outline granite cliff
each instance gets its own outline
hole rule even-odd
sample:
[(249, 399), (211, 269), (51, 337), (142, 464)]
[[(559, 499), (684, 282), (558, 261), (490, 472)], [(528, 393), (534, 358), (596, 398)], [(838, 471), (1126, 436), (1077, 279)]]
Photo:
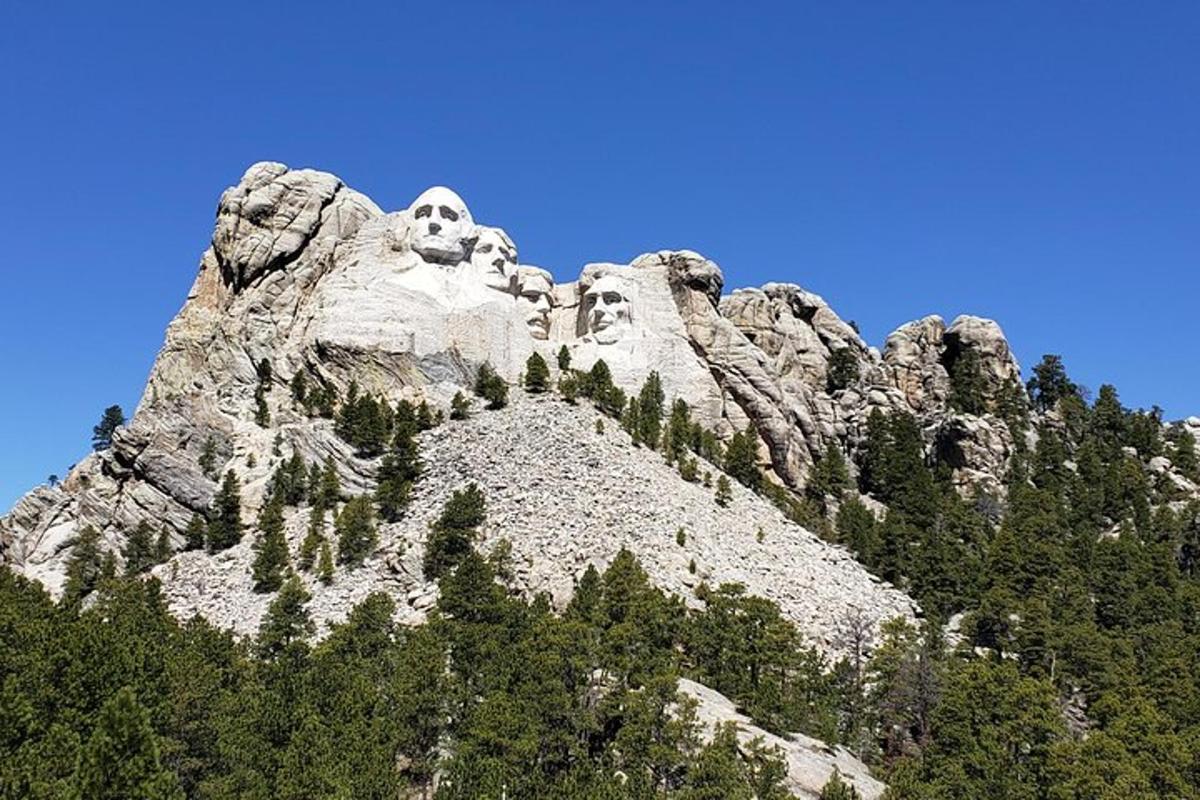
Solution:
[[(947, 326), (935, 316), (905, 325), (889, 337), (882, 353), (868, 346), (820, 297), (793, 284), (773, 283), (724, 295), (720, 267), (690, 251), (647, 253), (627, 265), (588, 264), (575, 282), (556, 284), (548, 271), (519, 264), (517, 248), (501, 229), (475, 224), (465, 203), (447, 188), (430, 189), (405, 210), (387, 213), (328, 173), (260, 162), (220, 198), (213, 237), (183, 308), (170, 326), (133, 421), (117, 432), (111, 449), (85, 457), (58, 487), (34, 489), (0, 523), (4, 558), (54, 587), (61, 578), (62, 549), (82, 524), (94, 524), (113, 540), (144, 518), (182, 532), (193, 513), (207, 509), (217, 485), (198, 465), (205, 444), (214, 443), (220, 467), (238, 465), (251, 485), (269, 471), (269, 457), (246, 469), (247, 455), (268, 453), (276, 436), (307, 455), (327, 454), (330, 446), (312, 421), (291, 406), (286, 388), (297, 375), (342, 397), (354, 382), (363, 392), (428, 401), (443, 408), (486, 361), (509, 383), (516, 381), (529, 355), (537, 350), (551, 362), (564, 344), (578, 369), (604, 358), (618, 386), (634, 391), (652, 369), (661, 375), (666, 398), (686, 398), (696, 419), (723, 438), (752, 426), (763, 465), (781, 485), (797, 491), (831, 442), (854, 458), (870, 411), (903, 409), (919, 416), (934, 451), (954, 453), (953, 467), (963, 483), (997, 491), (1012, 438), (994, 414), (962, 415), (949, 409), (949, 368), (964, 351), (978, 354), (992, 399), (1020, 372), (997, 324), (964, 316)], [(272, 371), (261, 391), (273, 420), (267, 429), (253, 422), (261, 386), (257, 368), (265, 359)], [(340, 463), (347, 486), (366, 488), (371, 470)], [(841, 378), (831, 379), (831, 362), (842, 362)]]

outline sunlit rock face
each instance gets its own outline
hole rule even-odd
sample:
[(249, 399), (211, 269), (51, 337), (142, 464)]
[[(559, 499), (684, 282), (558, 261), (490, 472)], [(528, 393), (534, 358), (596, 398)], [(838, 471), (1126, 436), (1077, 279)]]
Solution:
[(611, 344), (629, 337), (632, 332), (632, 310), (636, 300), (636, 289), (633, 283), (615, 274), (606, 274), (584, 289), (582, 303), (583, 327), (585, 331), (585, 338), (598, 344)]
[(565, 343), (572, 355), (572, 366), (586, 371), (602, 358), (608, 366), (616, 383), (628, 392), (636, 392), (652, 369), (660, 373), (667, 398), (684, 397), (700, 421), (710, 427), (722, 427), (727, 399), (705, 363), (692, 346), (684, 317), (676, 300), (667, 263), (655, 254), (647, 254), (626, 265), (599, 263), (586, 265), (576, 283), (566, 284), (561, 306), (553, 310), (558, 319), (552, 326), (557, 348)]
[[(132, 423), (115, 437), (113, 449), (83, 459), (59, 487), (33, 492), (0, 522), (2, 556), (52, 584), (61, 576), (66, 543), (82, 524), (95, 524), (118, 550), (121, 532), (143, 519), (181, 531), (195, 512), (206, 510), (217, 484), (197, 466), (199, 455), (210, 440), (217, 451), (217, 473), (234, 466), (246, 478), (246, 502), (253, 508), (266, 481), (269, 455), (249, 467), (248, 456), (270, 452), (276, 436), (311, 459), (336, 455), (314, 421), (290, 398), (289, 384), (298, 376), (343, 398), (354, 381), (364, 393), (425, 400), (444, 409), (455, 392), (469, 389), (485, 361), (514, 385), (532, 352), (541, 353), (557, 374), (556, 353), (565, 347), (573, 369), (588, 370), (603, 358), (619, 387), (634, 395), (652, 370), (659, 373), (667, 400), (685, 399), (695, 420), (723, 437), (748, 429), (757, 437), (761, 464), (771, 479), (799, 491), (829, 445), (842, 449), (853, 473), (871, 411), (912, 413), (925, 433), (929, 459), (947, 464), (959, 489), (1003, 493), (1002, 475), (1016, 443), (990, 407), (970, 420), (950, 410), (951, 375), (967, 353), (978, 366), (986, 403), (992, 404), (1020, 373), (999, 325), (964, 315), (948, 326), (935, 315), (904, 325), (888, 338), (881, 355), (819, 296), (794, 283), (776, 282), (726, 293), (721, 268), (705, 256), (685, 249), (650, 252), (624, 263), (556, 264), (552, 270), (522, 264), (517, 242), (493, 222), (519, 223), (520, 208), (505, 220), (478, 221), (464, 198), (448, 187), (427, 188), (405, 207), (387, 212), (328, 173), (263, 162), (252, 166), (220, 198), (211, 242), (183, 308), (170, 326)], [(343, 474), (344, 484), (369, 492), (374, 475), (371, 465), (357, 465)], [(257, 395), (264, 394), (272, 417), (269, 430), (254, 423)], [(266, 360), (272, 367), (270, 386), (260, 386), (256, 367)]]
[(479, 364), (490, 362), (506, 379), (515, 379), (534, 346), (524, 311), (516, 297), (516, 246), (500, 228), (476, 225), (466, 204), (453, 192), (437, 187), (421, 194), (407, 210), (375, 218), (339, 249), (330, 270), (313, 295), (308, 341), (300, 343), (305, 352), (305, 362), (336, 383), (343, 384), (366, 363), (371, 367), (356, 379), (377, 391), (406, 387), (431, 390), (439, 398), (455, 384), (469, 385)]
[(474, 231), (474, 223), (465, 202), (453, 190), (438, 186), (428, 189), (416, 198), (408, 210), (412, 225), (410, 233), (412, 249), (429, 263), (452, 265), (460, 263), (465, 257), (469, 241)]
[(498, 291), (514, 294), (516, 290), (517, 271), (518, 263), (516, 246), (502, 229), (484, 226), (477, 226), (469, 258), (462, 266), (462, 280), (469, 283), (483, 285)]
[(550, 272), (539, 267), (528, 265), (520, 265), (517, 271), (517, 295), (518, 303), (524, 314), (528, 331), (532, 338), (543, 341), (550, 338), (551, 313), (556, 303), (554, 291), (554, 279)]

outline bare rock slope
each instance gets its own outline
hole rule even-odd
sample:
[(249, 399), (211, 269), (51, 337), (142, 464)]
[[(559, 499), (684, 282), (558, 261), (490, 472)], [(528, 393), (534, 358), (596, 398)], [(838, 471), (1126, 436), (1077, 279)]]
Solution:
[[(871, 576), (846, 552), (789, 521), (769, 502), (736, 484), (728, 507), (717, 505), (712, 488), (683, 481), (662, 455), (637, 445), (612, 421), (586, 405), (570, 405), (552, 396), (516, 396), (508, 409), (477, 412), (468, 420), (448, 422), (421, 435), (422, 458), (427, 468), (415, 491), (410, 514), (398, 523), (381, 525), (381, 548), (361, 569), (339, 572), (332, 586), (311, 582), (312, 610), (318, 622), (338, 620), (365, 595), (381, 589), (395, 597), (406, 620), (419, 621), (436, 598), (436, 587), (424, 580), (420, 569), (428, 529), (451, 493), (474, 481), (487, 499), (487, 520), (480, 545), (487, 552), (503, 538), (511, 544), (514, 587), (530, 595), (545, 590), (558, 603), (568, 600), (575, 581), (591, 563), (602, 569), (623, 546), (637, 556), (656, 584), (695, 603), (694, 590), (701, 583), (742, 582), (750, 593), (773, 599), (814, 644), (833, 656), (840, 622), (853, 615), (875, 622), (915, 614), (908, 596)], [(270, 598), (252, 592), (250, 539), (214, 557), (200, 552), (182, 553), (156, 571), (175, 610), (185, 617), (197, 612), (227, 627), (246, 632), (254, 630)], [(307, 511), (292, 511), (286, 522), (293, 551), (297, 550), (307, 522)], [(677, 544), (678, 530), (684, 530), (684, 545)], [(333, 438), (327, 428), (314, 436)]]

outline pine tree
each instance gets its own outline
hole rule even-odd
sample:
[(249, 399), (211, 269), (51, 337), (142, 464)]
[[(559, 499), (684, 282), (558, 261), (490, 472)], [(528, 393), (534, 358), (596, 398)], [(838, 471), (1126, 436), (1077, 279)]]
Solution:
[(255, 592), (268, 593), (280, 589), (288, 563), (288, 548), (284, 533), (283, 504), (281, 496), (276, 493), (268, 498), (261, 511), (258, 520), (259, 535), (254, 544), (255, 557), (252, 566), (252, 573)]
[(891, 446), (890, 435), (890, 428), (887, 418), (880, 409), (876, 408), (868, 414), (865, 440), (860, 467), (860, 482), (863, 492), (881, 497), (885, 490), (887, 475), (887, 457)]
[(402, 518), (409, 504), (413, 485), (419, 477), (423, 467), (419, 455), (419, 446), (415, 436), (416, 432), (415, 421), (398, 419), (391, 452), (384, 459), (377, 476), (378, 482), (375, 497), (381, 517), (388, 522), (395, 522)]
[(591, 373), (590, 380), (592, 387), (594, 403), (601, 412), (613, 418), (619, 418), (626, 405), (626, 396), (624, 391), (612, 383), (611, 374), (603, 360), (598, 360)]
[(271, 417), (266, 398), (272, 380), (273, 372), (270, 362), (264, 358), (256, 365), (257, 383), (254, 395), (256, 405), (255, 414), (255, 421), (258, 426), (266, 428), (270, 425)]
[(841, 504), (838, 510), (835, 523), (837, 541), (849, 548), (861, 563), (873, 564), (879, 547), (877, 526), (874, 515), (857, 497), (852, 497)]
[(549, 369), (545, 360), (539, 353), (535, 352), (526, 360), (524, 386), (529, 393), (544, 393), (549, 387)]
[(724, 507), (728, 506), (732, 500), (732, 495), (731, 486), (727, 476), (721, 475), (718, 480), (716, 488), (715, 499), (718, 505)]
[(321, 483), (323, 472), (322, 466), (315, 461), (310, 465), (306, 485), (306, 499), (309, 504), (314, 505), (319, 505), (321, 501)]
[(640, 417), (639, 402), (638, 397), (629, 397), (626, 407), (620, 418), (621, 427), (631, 438), (634, 445), (641, 444), (639, 424)]
[(259, 427), (266, 428), (270, 426), (271, 418), (269, 407), (267, 403), (264, 389), (260, 388), (255, 392), (255, 410), (254, 421)]
[(299, 370), (294, 375), (290, 383), (291, 396), (295, 402), (302, 407), (304, 407), (308, 398), (308, 390), (307, 375), (303, 370)]
[(423, 568), (425, 576), (431, 580), (439, 578), (454, 568), (465, 555), (471, 551), (478, 527), (484, 522), (486, 510), (484, 496), (476, 484), (472, 483), (463, 490), (455, 491), (447, 502), (440, 517), (432, 526), (427, 542)]
[(444, 642), (425, 627), (412, 630), (406, 637), (398, 655), (398, 664), (392, 686), (395, 718), (398, 724), (398, 750), (410, 762), (407, 771), (414, 783), (422, 788), (422, 797), (429, 796), (428, 788), (437, 772), (439, 748), (444, 739), (447, 697), (450, 693), (445, 668), (446, 655)]
[(565, 374), (559, 379), (558, 388), (559, 394), (565, 402), (572, 405), (576, 404), (579, 391), (579, 381), (575, 374)]
[(70, 602), (77, 601), (95, 589), (102, 576), (102, 557), (100, 547), (101, 536), (98, 530), (89, 525), (79, 533), (72, 547), (66, 568), (66, 580), (64, 590), (64, 600)]
[(73, 797), (79, 800), (182, 800), (184, 796), (175, 775), (161, 765), (159, 745), (146, 710), (138, 701), (132, 688), (126, 686), (117, 691), (101, 708), (95, 729), (81, 753), (75, 776)]
[(494, 370), (489, 363), (485, 362), (479, 367), (474, 386), (474, 394), (485, 401), (487, 410), (496, 410), (506, 406), (508, 388), (506, 383)]
[(147, 570), (155, 564), (154, 549), (154, 537), (151, 527), (148, 522), (142, 520), (126, 538), (126, 543), (122, 553), (125, 563), (125, 574), (130, 576), (139, 574)]
[(395, 522), (402, 519), (411, 499), (412, 482), (403, 478), (403, 469), (394, 453), (385, 457), (378, 474), (378, 484), (374, 495), (381, 518), (388, 522)]
[(1061, 356), (1048, 354), (1043, 356), (1042, 361), (1033, 368), (1033, 375), (1027, 384), (1027, 390), (1037, 406), (1043, 410), (1053, 409), (1059, 401), (1070, 396), (1078, 396), (1079, 388), (1068, 379)]
[(419, 431), (425, 431), (430, 430), (439, 424), (441, 411), (438, 412), (438, 419), (432, 412), (427, 401), (422, 400), (417, 409), (417, 426)]
[(205, 546), (205, 541), (207, 530), (207, 523), (202, 515), (194, 513), (184, 533), (184, 549), (189, 551), (203, 549)]
[(846, 462), (836, 442), (830, 440), (821, 459), (814, 465), (806, 492), (811, 499), (824, 505), (826, 498), (831, 497), (839, 500), (850, 487), (850, 477)]
[(336, 518), (334, 527), (338, 540), (338, 563), (354, 567), (360, 566), (374, 550), (378, 542), (378, 535), (375, 524), (373, 507), (369, 497), (361, 494), (348, 501)]
[(1007, 425), (1013, 437), (1015, 449), (1019, 452), (1025, 450), (1025, 430), (1028, 426), (1029, 406), (1029, 397), (1025, 388), (1018, 379), (1010, 379), (999, 388), (993, 403), (994, 411)]
[(228, 470), (221, 487), (214, 499), (209, 521), (206, 541), (209, 552), (217, 552), (236, 545), (241, 539), (243, 531), (240, 513), (240, 485), (237, 475), (233, 470)]
[(1126, 412), (1124, 439), (1125, 445), (1134, 448), (1144, 461), (1164, 454), (1163, 427), (1163, 410), (1155, 406), (1149, 411)]
[(170, 559), (173, 553), (173, 545), (169, 528), (164, 526), (160, 529), (155, 546), (155, 563), (158, 564), (164, 563)]
[(315, 629), (305, 605), (312, 598), (297, 576), (293, 576), (284, 582), (277, 595), (270, 605), (261, 622), (256, 640), (256, 649), (261, 656), (272, 660), (294, 643), (304, 641)]
[(355, 432), (355, 444), (360, 455), (364, 457), (373, 458), (381, 454), (385, 449), (391, 433), (392, 412), (388, 405), (369, 395), (360, 399), (358, 417)]
[(830, 393), (848, 388), (858, 381), (860, 373), (858, 360), (850, 347), (840, 347), (831, 352), (827, 367), (827, 389)]
[(216, 465), (216, 442), (211, 436), (206, 438), (198, 462), (203, 474), (207, 477), (211, 478), (215, 477)]
[(610, 416), (619, 417), (626, 405), (625, 394), (613, 384), (610, 368), (603, 359), (598, 359), (588, 373), (580, 388), (580, 394), (592, 400), (597, 406), (602, 411)]
[(464, 420), (468, 418), (470, 411), (470, 400), (465, 397), (461, 391), (456, 393), (452, 399), (450, 417), (451, 420)]
[(1172, 446), (1171, 460), (1180, 473), (1194, 482), (1200, 481), (1200, 455), (1198, 455), (1196, 438), (1185, 428), (1181, 426), (1174, 426), (1168, 434), (1168, 438)]
[(680, 477), (684, 480), (690, 483), (695, 483), (698, 479), (698, 463), (696, 458), (685, 456), (679, 460), (678, 465)]
[(346, 400), (336, 418), (335, 431), (341, 439), (355, 447), (356, 454), (365, 458), (374, 458), (384, 451), (389, 436), (393, 413), (386, 403), (382, 403), (372, 396), (359, 393), (357, 382), (352, 382)]
[(915, 528), (903, 512), (890, 508), (879, 527), (879, 548), (870, 566), (876, 574), (895, 585), (901, 585), (910, 565), (909, 556), (910, 547), (920, 538), (920, 531)]
[(305, 537), (302, 541), (298, 556), (298, 565), (301, 570), (307, 571), (312, 569), (321, 545), (325, 540), (325, 509), (319, 505), (315, 505), (311, 508), (308, 528)]
[(315, 503), (328, 510), (336, 510), (336, 506), (341, 496), (341, 487), (337, 471), (332, 458), (328, 458), (319, 480), (319, 489)]
[(309, 387), (306, 380), (305, 394), (302, 403), (306, 414), (327, 419), (334, 418), (338, 401), (338, 396), (335, 388), (318, 383)]
[(565, 373), (570, 369), (571, 360), (571, 356), (567, 347), (564, 343), (560, 348), (557, 354), (557, 365), (560, 372)]
[(112, 444), (112, 437), (116, 429), (124, 425), (126, 420), (120, 405), (113, 405), (104, 410), (101, 420), (93, 429), (93, 449), (97, 451), (110, 448)]
[(638, 439), (652, 450), (659, 446), (661, 434), (664, 411), (663, 405), (665, 398), (660, 377), (657, 371), (651, 371), (639, 392), (637, 405), (638, 415), (637, 419)]
[(864, 490), (874, 495), (896, 509), (905, 513), (911, 523), (919, 527), (932, 526), (937, 514), (939, 505), (937, 490), (932, 473), (925, 465), (924, 445), (919, 427), (914, 417), (906, 412), (894, 412), (885, 416), (876, 408), (868, 417), (866, 443), (860, 476)]
[(393, 415), (394, 423), (394, 430), (397, 431), (404, 429), (415, 431), (421, 430), (418, 418), (418, 412), (416, 407), (411, 401), (402, 398), (398, 401)]
[(352, 443), (356, 412), (358, 407), (359, 395), (359, 388), (356, 380), (352, 380), (348, 388), (345, 402), (335, 415), (334, 430), (338, 437), (347, 442)]
[(979, 415), (986, 412), (985, 386), (979, 352), (974, 349), (965, 349), (959, 353), (949, 365), (950, 389), (949, 404), (953, 409), (968, 414)]
[(317, 568), (317, 577), (320, 582), (325, 585), (329, 585), (333, 582), (334, 576), (334, 566), (330, 544), (328, 540), (322, 539), (320, 546)]
[(673, 403), (665, 435), (665, 452), (668, 463), (672, 463), (682, 458), (685, 452), (689, 449), (692, 435), (692, 426), (688, 404), (682, 398), (677, 398)]
[(117, 577), (116, 559), (115, 554), (111, 551), (106, 551), (103, 555), (100, 564), (100, 583), (113, 580)]
[(679, 800), (756, 800), (755, 796), (747, 782), (740, 754), (736, 723), (730, 722), (717, 725), (711, 742), (701, 750), (688, 771), (684, 787), (678, 794)]
[(852, 784), (848, 784), (843, 780), (839, 771), (835, 765), (833, 773), (823, 787), (818, 800), (860, 800), (861, 796)]
[(1089, 421), (1090, 432), (1100, 443), (1102, 453), (1110, 460), (1117, 457), (1117, 452), (1126, 440), (1126, 422), (1127, 412), (1121, 405), (1115, 387), (1107, 383), (1100, 387), (1098, 396), (1093, 406)]
[(748, 425), (745, 431), (737, 432), (731, 438), (725, 453), (725, 459), (724, 466), (726, 473), (744, 485), (756, 491), (760, 488), (762, 477), (757, 464), (757, 435), (752, 425)]
[(282, 503), (286, 506), (296, 506), (302, 502), (308, 493), (308, 471), (304, 459), (299, 453), (295, 452), (292, 457), (281, 462), (273, 473), (266, 491), (271, 495), (278, 495)]

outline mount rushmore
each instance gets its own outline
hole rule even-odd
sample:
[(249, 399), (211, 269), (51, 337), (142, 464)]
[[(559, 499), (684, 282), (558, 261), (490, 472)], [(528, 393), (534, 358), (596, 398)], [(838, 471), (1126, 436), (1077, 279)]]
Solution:
[[(634, 390), (652, 370), (659, 372), (666, 398), (685, 398), (697, 420), (722, 439), (749, 429), (757, 439), (761, 464), (778, 484), (797, 492), (831, 443), (854, 459), (872, 409), (912, 412), (923, 425), (932, 455), (946, 460), (964, 491), (1000, 492), (1004, 466), (1013, 444), (1009, 428), (989, 411), (971, 416), (949, 409), (949, 368), (968, 350), (978, 356), (989, 409), (1020, 374), (1000, 327), (988, 320), (962, 316), (948, 326), (935, 315), (904, 325), (889, 337), (881, 352), (871, 347), (818, 296), (794, 284), (774, 283), (724, 294), (720, 267), (694, 251), (660, 251), (639, 256), (629, 264), (587, 263), (576, 281), (557, 283), (551, 271), (521, 262), (517, 245), (503, 229), (477, 223), (464, 200), (445, 186), (425, 190), (404, 210), (387, 213), (330, 174), (265, 162), (254, 165), (220, 197), (212, 240), (184, 306), (169, 328), (134, 418), (113, 437), (112, 448), (84, 457), (58, 486), (35, 488), (0, 521), (1, 558), (54, 589), (61, 587), (68, 548), (83, 525), (96, 526), (115, 550), (123, 532), (144, 521), (167, 525), (178, 540), (193, 515), (209, 507), (224, 469), (237, 468), (250, 509), (260, 503), (275, 455), (289, 449), (319, 463), (333, 457), (345, 488), (352, 493), (371, 489), (374, 466), (340, 449), (327, 421), (303, 415), (286, 396), (296, 377), (339, 397), (353, 385), (361, 392), (446, 406), (486, 362), (507, 382), (516, 383), (529, 356), (538, 351), (552, 364), (564, 346), (574, 367), (585, 370), (603, 358), (617, 386)], [(846, 559), (853, 589), (834, 607), (879, 605), (877, 617), (913, 606)], [(582, 567), (571, 561), (532, 572), (530, 589), (568, 582)], [(550, 461), (510, 465), (516, 471), (554, 469)], [(270, 412), (270, 426), (255, 423), (260, 400)], [(206, 448), (220, 467), (209, 473), (200, 466)]]

